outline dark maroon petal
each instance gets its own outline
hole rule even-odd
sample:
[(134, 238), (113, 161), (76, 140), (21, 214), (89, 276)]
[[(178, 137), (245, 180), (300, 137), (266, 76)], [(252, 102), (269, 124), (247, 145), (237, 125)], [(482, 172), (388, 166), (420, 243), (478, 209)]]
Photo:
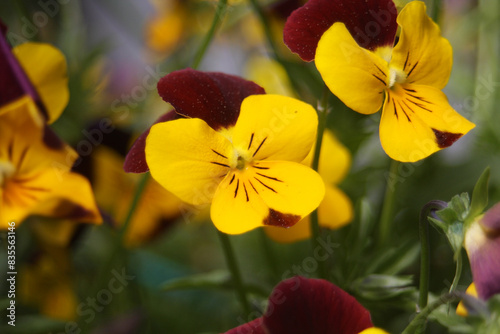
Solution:
[(11, 48), (6, 39), (6, 33), (7, 29), (2, 23), (1, 28), (2, 33), (0, 37), (0, 106), (5, 105), (25, 95), (31, 96), (42, 112), (46, 112), (37, 92), (29, 80), (21, 66), (13, 54)]
[(497, 236), (500, 235), (500, 203), (498, 203), (487, 211), (483, 216), (481, 220), (480, 219), (480, 224), (490, 233)]
[(500, 293), (500, 236), (492, 238), (485, 236), (484, 243), (480, 245), (480, 247), (472, 251), (468, 248), (468, 254), (473, 278), (479, 297), (486, 300), (492, 296), (492, 295)]
[[(149, 171), (145, 156), (145, 151), (146, 139), (150, 131), (151, 127), (150, 127), (138, 137), (130, 149), (125, 159), (124, 166), (124, 171), (130, 173), (144, 173)], [(180, 117), (172, 110), (162, 115), (162, 116), (157, 119), (153, 125), (159, 123), (174, 120)]]
[(238, 118), (242, 101), (250, 95), (261, 94), (265, 93), (264, 89), (253, 82), (234, 76), (216, 72), (202, 72), (191, 69), (183, 69), (169, 74), (162, 78), (158, 83), (158, 91), (160, 96), (174, 107), (177, 113), (186, 117), (202, 119), (215, 130), (233, 126), (236, 122)]
[(271, 13), (280, 18), (284, 20), (285, 20), (289, 17), (292, 12), (302, 6), (302, 4), (303, 4), (301, 0), (281, 0), (279, 1), (273, 2), (269, 7), (269, 11), (270, 9)]
[(257, 318), (257, 319), (237, 327), (226, 332), (225, 334), (267, 334), (262, 326), (263, 320), (262, 318)]
[(381, 46), (393, 46), (397, 25), (396, 21), (397, 10), (392, 0), (310, 0), (302, 7), (293, 12), (288, 19), (284, 28), (284, 41), (291, 51), (298, 54), (303, 60), (308, 61), (314, 60), (316, 49), (319, 41), (324, 32), (330, 28), (336, 22), (343, 22), (353, 37), (361, 47), (371, 50)]
[(336, 333), (349, 334), (357, 334), (367, 328), (373, 327), (369, 312), (351, 296), (344, 291), (328, 281), (319, 279), (309, 279), (297, 276), (281, 282), (273, 291), (264, 320), (264, 325), (270, 334), (301, 334), (305, 333), (326, 334)]

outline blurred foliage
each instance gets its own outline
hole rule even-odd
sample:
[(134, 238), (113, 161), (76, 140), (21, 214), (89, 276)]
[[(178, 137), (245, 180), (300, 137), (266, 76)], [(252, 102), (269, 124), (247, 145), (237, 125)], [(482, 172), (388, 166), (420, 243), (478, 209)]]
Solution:
[[(416, 307), (419, 265), (418, 217), (424, 204), (434, 199), (450, 200), (454, 215), (458, 206), (469, 205), (468, 195), (484, 169), (490, 165), (489, 205), (500, 201), (500, 112), (496, 109), (500, 102), (498, 61), (500, 34), (499, 1), (450, 1), (442, 1), (439, 23), (454, 49), (454, 68), (446, 92), (456, 110), (476, 123), (476, 128), (452, 147), (415, 164), (400, 164), (397, 175), (388, 175), (389, 162), (378, 141), (378, 115), (366, 116), (352, 111), (331, 95), (328, 126), (353, 154), (353, 167), (340, 186), (356, 204), (355, 220), (340, 230), (324, 232), (331, 252), (326, 262), (331, 280), (354, 296), (370, 310), (375, 325), (399, 333), (412, 318)], [(159, 229), (153, 239), (133, 249), (122, 246), (114, 221), (110, 218), (101, 226), (78, 225), (67, 245), (57, 245), (57, 251), (69, 253), (73, 289), (78, 301), (76, 319), (56, 319), (43, 315), (37, 306), (17, 298), (16, 328), (0, 326), (1, 333), (77, 333), (78, 328), (84, 333), (213, 333), (225, 331), (251, 319), (243, 316), (231, 286), (216, 232), (206, 213), (185, 211), (167, 228)], [(70, 104), (53, 128), (60, 136), (73, 145), (84, 158), (79, 168), (91, 178), (92, 171), (86, 168), (97, 145), (117, 146), (104, 142), (120, 130), (128, 135), (117, 140), (119, 145), (126, 147), (159, 116), (170, 108), (158, 97), (153, 82), (170, 71), (188, 67), (212, 19), (217, 1), (207, 0), (180, 1), (187, 14), (180, 42), (161, 55), (149, 49), (145, 42), (146, 25), (159, 13), (150, 1), (72, 0), (8, 0), (0, 2), (0, 16), (15, 37), (11, 42), (15, 44), (28, 40), (52, 43), (66, 54), (69, 66)], [(286, 244), (272, 243), (259, 229), (246, 234), (231, 237), (254, 308), (253, 319), (265, 309), (267, 295), (280, 280), (296, 274), (314, 276), (310, 260), (311, 246), (309, 241)], [(227, 10), (223, 24), (199, 69), (243, 75), (246, 62), (254, 55), (275, 56), (250, 5), (245, 1), (233, 1)], [(428, 333), (494, 333), (500, 312), (499, 295), (488, 300), (485, 312), (465, 319), (457, 316), (445, 304), (433, 313)], [(315, 107), (323, 89), (323, 83), (313, 64), (302, 62), (280, 45), (277, 57), (286, 70), (299, 97)], [(460, 249), (461, 240), (451, 249), (444, 235), (431, 229), (431, 292), (435, 297), (448, 290), (455, 273), (454, 256)], [(44, 223), (39, 217), (32, 217), (16, 230), (17, 268), (32, 266), (51, 242), (40, 236), (33, 225)], [(376, 246), (377, 227), (388, 178), (398, 185), (396, 212), (390, 244)], [(109, 136), (88, 138), (83, 130), (102, 119), (110, 120), (113, 128)], [(466, 262), (458, 288), (463, 292), (472, 279)], [(6, 286), (3, 282), (0, 289), (0, 306), (6, 309)], [(5, 249), (1, 245), (0, 268), (6, 267)], [(85, 141), (91, 143), (89, 152), (77, 149)], [(0, 281), (6, 282), (6, 270), (1, 270)], [(279, 33), (274, 38), (275, 43), (282, 43)], [(116, 279), (124, 271), (128, 278)], [(279, 32), (280, 21), (273, 18)], [(259, 1), (264, 5), (273, 1)]]

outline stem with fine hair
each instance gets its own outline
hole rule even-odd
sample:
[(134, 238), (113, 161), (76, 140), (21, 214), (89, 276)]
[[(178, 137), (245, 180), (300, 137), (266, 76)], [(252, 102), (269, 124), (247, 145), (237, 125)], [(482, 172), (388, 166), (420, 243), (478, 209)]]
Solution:
[[(324, 85), (323, 95), (321, 100), (318, 106), (318, 125), (317, 136), (314, 153), (312, 165), (314, 171), (318, 172), (323, 136), (326, 126), (328, 111), (328, 107), (329, 89)], [(321, 246), (319, 242), (321, 237), (321, 232), (319, 224), (318, 209), (317, 209), (312, 212), (310, 216), (311, 224), (311, 236), (312, 240), (313, 250)], [(326, 269), (323, 262), (318, 262), (318, 273), (320, 278), (326, 278)]]
[(219, 0), (214, 17), (212, 23), (208, 32), (205, 36), (200, 47), (197, 52), (191, 67), (196, 70), (199, 66), (210, 44), (213, 39), (218, 28), (223, 19), (224, 15), (226, 11), (227, 4), (227, 0)]
[(435, 200), (427, 203), (421, 210), (419, 220), (419, 233), (421, 245), (420, 279), (419, 286), (419, 301), (418, 305), (420, 310), (422, 310), (427, 306), (429, 285), (430, 257), (429, 232), (429, 223), (428, 218), (429, 214), (447, 207), (447, 203), (443, 201)]
[(234, 252), (228, 235), (218, 230), (217, 230), (227, 265), (231, 273), (232, 277), (232, 281), (242, 307), (247, 316), (250, 312), (250, 305), (248, 301), (247, 295), (242, 279), (241, 273), (235, 258)]
[(415, 317), (409, 324), (401, 334), (408, 334), (423, 333), (428, 318), (431, 313), (442, 305), (452, 302), (460, 300), (464, 294), (460, 292), (455, 292), (443, 295), (439, 299), (434, 302), (430, 304), (418, 314)]
[(380, 218), (378, 241), (378, 245), (382, 246), (386, 244), (391, 234), (394, 217), (396, 195), (397, 185), (400, 181), (398, 179), (398, 170), (401, 163), (395, 160), (391, 160), (390, 168), (388, 177), (386, 177), (387, 183), (385, 192), (383, 205)]

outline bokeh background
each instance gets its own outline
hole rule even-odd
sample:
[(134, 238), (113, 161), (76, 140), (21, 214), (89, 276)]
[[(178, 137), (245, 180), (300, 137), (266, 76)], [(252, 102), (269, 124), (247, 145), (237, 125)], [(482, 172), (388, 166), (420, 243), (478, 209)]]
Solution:
[[(211, 24), (217, 5), (215, 0), (5, 0), (0, 3), (0, 17), (9, 28), (9, 43), (16, 45), (29, 40), (54, 44), (65, 54), (68, 62), (70, 101), (64, 113), (52, 126), (55, 132), (74, 147), (82, 158), (74, 169), (90, 179), (105, 221), (100, 227), (32, 216), (17, 229), (17, 326), (13, 328), (1, 324), (1, 333), (163, 333), (219, 333), (251, 320), (241, 316), (241, 309), (229, 283), (229, 277), (214, 226), (210, 222), (207, 208), (189, 208), (150, 180), (125, 235), (121, 236), (120, 225), (125, 219), (141, 176), (122, 172), (124, 156), (135, 139), (170, 107), (157, 95), (155, 82), (169, 72), (191, 66), (196, 53)], [(500, 1), (447, 0), (427, 1), (429, 14), (435, 18), (453, 47), (454, 63), (452, 74), (445, 91), (453, 107), (477, 127), (451, 147), (415, 164), (402, 164), (395, 175), (389, 173), (390, 161), (381, 148), (378, 136), (379, 115), (364, 116), (353, 112), (332, 96), (328, 127), (352, 154), (352, 166), (340, 186), (350, 197), (355, 207), (355, 219), (343, 229), (328, 232), (335, 245), (333, 254), (327, 261), (333, 281), (354, 296), (371, 311), (375, 324), (398, 333), (407, 324), (414, 310), (419, 260), (418, 223), (419, 213), (424, 204), (435, 199), (448, 201), (456, 194), (471, 192), (476, 181), (487, 166), (491, 167), (490, 206), (500, 200), (500, 81), (498, 56), (500, 52)], [(253, 80), (270, 91), (298, 97), (316, 107), (324, 86), (313, 64), (305, 64), (282, 43), (282, 28), (290, 7), (300, 5), (301, 1), (258, 1), (270, 28), (267, 36), (259, 16), (250, 2), (232, 0), (223, 14), (223, 22), (200, 65), (199, 70), (225, 72)], [(282, 244), (270, 241), (260, 229), (231, 238), (246, 282), (250, 286), (257, 309), (265, 309), (266, 296), (279, 281), (294, 274), (315, 276), (305, 260), (311, 255), (310, 241)], [(431, 292), (437, 295), (448, 290), (455, 272), (452, 252), (443, 234), (431, 228)], [(394, 228), (389, 245), (375, 245), (374, 239), (388, 177), (398, 184)], [(1, 270), (0, 304), (5, 307), (6, 271)], [(392, 289), (370, 276), (375, 273), (394, 278)], [(459, 288), (464, 290), (472, 280), (466, 262)], [(430, 326), (431, 333), (447, 333), (446, 328), (434, 321)], [(1, 245), (0, 268), (6, 265), (5, 247)]]

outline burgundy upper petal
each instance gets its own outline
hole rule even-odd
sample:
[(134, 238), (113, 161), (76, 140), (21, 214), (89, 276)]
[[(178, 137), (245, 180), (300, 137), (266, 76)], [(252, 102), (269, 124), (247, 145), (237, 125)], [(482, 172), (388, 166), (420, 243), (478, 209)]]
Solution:
[(485, 213), (480, 221), (480, 224), (493, 234), (500, 235), (500, 203), (497, 203)]
[(261, 317), (242, 325), (228, 331), (224, 334), (269, 334), (267, 333), (266, 333), (263, 326), (262, 327), (263, 322), (263, 318)]
[(202, 72), (191, 69), (182, 69), (184, 70), (175, 71), (162, 78), (158, 83), (158, 91), (160, 96), (174, 107), (177, 113), (192, 118), (198, 118), (202, 119), (215, 130), (233, 126), (236, 122), (238, 118), (242, 101), (249, 95), (264, 94), (265, 92), (263, 88), (256, 84), (238, 77), (222, 73), (214, 72)]
[[(130, 149), (125, 159), (124, 166), (124, 171), (130, 173), (144, 173), (149, 171), (145, 156), (145, 151), (146, 139), (150, 131), (151, 127), (150, 127), (138, 137)], [(159, 123), (173, 120), (179, 118), (173, 109), (158, 118), (153, 125)]]
[(264, 318), (264, 325), (270, 334), (301, 334), (305, 333), (326, 334), (336, 333), (349, 334), (357, 334), (363, 330), (373, 326), (369, 312), (350, 295), (330, 282), (320, 279), (309, 279), (297, 276), (281, 282), (274, 290), (269, 302), (268, 309)]
[(0, 40), (0, 106), (7, 104), (25, 95), (31, 96), (42, 112), (47, 116), (45, 109), (35, 89), (29, 80), (23, 69), (13, 54), (11, 48), (6, 39), (7, 27), (0, 21), (0, 29), (1, 33)]
[[(470, 229), (467, 233), (480, 233), (481, 235), (473, 239), (479, 240), (482, 242), (474, 247), (468, 247), (467, 251), (469, 258), (474, 281), (478, 294), (482, 299), (486, 300), (495, 294), (500, 293), (500, 202), (487, 211), (478, 222), (480, 228)], [(466, 241), (466, 247), (468, 246)]]
[(308, 61), (314, 60), (316, 49), (319, 41), (324, 32), (330, 28), (336, 22), (343, 22), (351, 34), (360, 46), (370, 50), (373, 50), (381, 46), (393, 46), (397, 27), (397, 9), (392, 0), (310, 0), (302, 7), (293, 12), (288, 19), (284, 28), (284, 41), (291, 51), (298, 54), (303, 60)]
[(469, 260), (474, 281), (478, 295), (484, 300), (489, 299), (492, 295), (500, 293), (500, 236), (491, 238), (486, 236), (484, 242), (479, 249), (473, 252), (468, 251)]

